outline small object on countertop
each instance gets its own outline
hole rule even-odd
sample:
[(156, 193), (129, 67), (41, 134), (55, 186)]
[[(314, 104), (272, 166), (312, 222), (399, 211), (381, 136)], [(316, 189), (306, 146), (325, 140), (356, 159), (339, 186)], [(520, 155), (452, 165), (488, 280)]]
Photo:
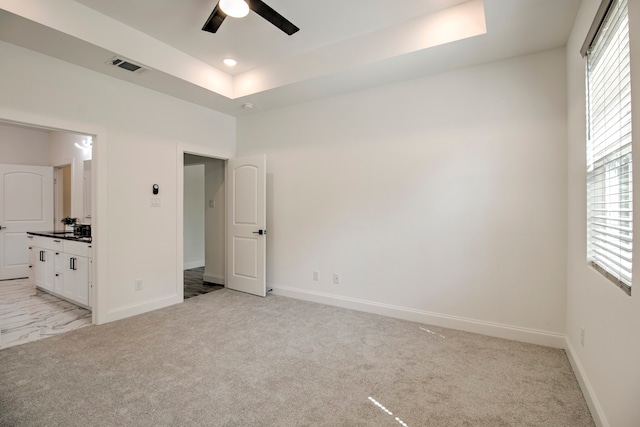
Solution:
[(71, 226), (76, 224), (78, 220), (78, 218), (76, 218), (66, 217), (62, 219), (61, 222), (66, 225)]

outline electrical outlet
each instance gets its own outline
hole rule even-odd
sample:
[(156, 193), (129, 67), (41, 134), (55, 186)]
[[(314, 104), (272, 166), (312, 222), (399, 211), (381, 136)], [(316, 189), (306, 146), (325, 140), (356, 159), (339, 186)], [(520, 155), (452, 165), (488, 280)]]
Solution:
[(143, 288), (143, 281), (140, 279), (136, 279), (135, 282), (135, 290), (137, 291), (141, 291)]
[(585, 330), (583, 326), (582, 326), (580, 330), (580, 342), (582, 347), (584, 347), (585, 343)]
[(313, 273), (313, 281), (314, 281), (318, 282), (319, 280), (319, 272), (318, 270), (314, 270)]
[(340, 284), (340, 275), (335, 273), (333, 275), (333, 283), (336, 284)]

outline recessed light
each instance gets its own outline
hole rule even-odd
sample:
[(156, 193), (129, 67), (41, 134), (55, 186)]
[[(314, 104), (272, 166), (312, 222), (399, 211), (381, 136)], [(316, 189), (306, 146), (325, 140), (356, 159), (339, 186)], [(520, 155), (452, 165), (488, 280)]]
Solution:
[(229, 58), (227, 58), (223, 60), (223, 62), (224, 64), (230, 67), (233, 67), (237, 65), (237, 61), (233, 59)]

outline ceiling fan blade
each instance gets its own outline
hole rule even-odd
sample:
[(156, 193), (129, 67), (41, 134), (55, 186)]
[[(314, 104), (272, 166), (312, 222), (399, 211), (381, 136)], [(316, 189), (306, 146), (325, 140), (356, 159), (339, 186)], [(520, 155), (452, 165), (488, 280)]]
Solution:
[(219, 3), (218, 3), (207, 20), (201, 30), (207, 31), (215, 34), (227, 16), (219, 7)]
[(290, 36), (300, 30), (299, 28), (285, 18), (261, 0), (246, 0), (251, 10), (252, 10)]

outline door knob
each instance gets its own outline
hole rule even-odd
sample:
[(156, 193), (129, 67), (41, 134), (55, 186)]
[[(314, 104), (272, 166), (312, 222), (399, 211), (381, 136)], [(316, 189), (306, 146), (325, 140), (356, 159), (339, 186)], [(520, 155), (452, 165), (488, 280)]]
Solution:
[(257, 234), (261, 235), (266, 234), (266, 230), (263, 230), (261, 229), (257, 231), (252, 232), (254, 233), (252, 234)]

